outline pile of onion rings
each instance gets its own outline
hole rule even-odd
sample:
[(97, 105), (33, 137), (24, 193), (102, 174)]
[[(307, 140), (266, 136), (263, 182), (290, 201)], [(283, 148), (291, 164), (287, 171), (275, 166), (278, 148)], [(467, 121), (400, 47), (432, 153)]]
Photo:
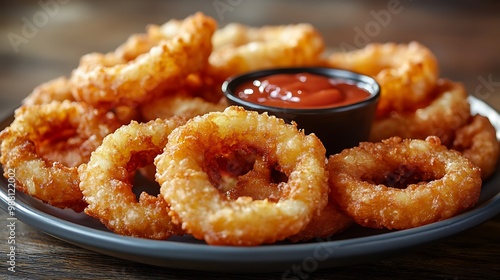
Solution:
[[(323, 37), (311, 24), (301, 24), (255, 27), (234, 23), (218, 28), (215, 20), (199, 12), (182, 20), (172, 19), (161, 25), (149, 25), (145, 33), (132, 35), (110, 53), (92, 53), (82, 56), (79, 66), (68, 75), (40, 84), (24, 99), (11, 124), (0, 133), (0, 162), (6, 170), (16, 170), (17, 189), (55, 207), (71, 209), (94, 217), (114, 233), (149, 239), (166, 239), (187, 234), (213, 245), (253, 246), (281, 241), (296, 242), (329, 238), (347, 231), (354, 223), (366, 227), (401, 230), (442, 220), (474, 207), (484, 181), (495, 173), (500, 150), (495, 129), (487, 117), (471, 114), (467, 90), (462, 84), (439, 76), (437, 57), (428, 48), (415, 41), (407, 44), (373, 43), (361, 49), (345, 53), (336, 52), (326, 55)], [(276, 67), (313, 65), (338, 67), (357, 71), (374, 77), (383, 89), (369, 141), (326, 158), (323, 144), (314, 134), (306, 135), (295, 126), (275, 117), (228, 106), (221, 93), (221, 83), (231, 76), (249, 71)], [(149, 178), (149, 191), (135, 194), (136, 178)]]

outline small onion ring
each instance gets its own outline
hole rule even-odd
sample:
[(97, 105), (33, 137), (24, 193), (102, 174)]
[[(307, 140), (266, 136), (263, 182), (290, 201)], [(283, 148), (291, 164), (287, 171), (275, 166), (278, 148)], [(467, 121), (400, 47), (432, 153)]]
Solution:
[(85, 213), (98, 219), (112, 231), (119, 234), (152, 239), (165, 239), (175, 234), (181, 234), (180, 230), (170, 219), (168, 215), (168, 205), (161, 196), (154, 196), (142, 191), (138, 201), (132, 191), (133, 183), (130, 177), (130, 173), (141, 167), (151, 163), (154, 157), (160, 153), (167, 142), (169, 133), (174, 129), (186, 121), (181, 118), (173, 118), (166, 120), (159, 119), (145, 123), (139, 123), (133, 121), (128, 125), (122, 126), (104, 139), (102, 145), (93, 153), (88, 164), (83, 164), (78, 170), (80, 181), (80, 187), (88, 204)]
[[(163, 153), (154, 160), (157, 170), (156, 180), (161, 184), (161, 193), (171, 206), (170, 214), (180, 221), (184, 230), (198, 239), (204, 240), (209, 244), (252, 246), (282, 240), (297, 233), (305, 227), (316, 211), (322, 209), (327, 202), (327, 174), (325, 170), (325, 149), (318, 138), (314, 134), (306, 135), (297, 129), (296, 125), (288, 124), (276, 117), (245, 110), (240, 107), (229, 107), (222, 112), (213, 112), (192, 119), (185, 125), (173, 131)], [(279, 184), (283, 194), (275, 203), (267, 199), (256, 200), (248, 196), (242, 196), (234, 200), (228, 199), (211, 181), (207, 171), (213, 166), (207, 166), (206, 157), (218, 151), (239, 148), (253, 150), (287, 176), (288, 180)]]
[(340, 209), (353, 218), (360, 225), (373, 228), (404, 229), (420, 226), (448, 218), (474, 206), (478, 199), (481, 191), (481, 183), (480, 170), (458, 152), (447, 148), (441, 144), (439, 138), (431, 136), (425, 140), (415, 139), (411, 140), (395, 137), (375, 143), (364, 142), (357, 147), (345, 150), (340, 153), (330, 157), (327, 167), (329, 174), (329, 181), (331, 188), (330, 198), (336, 202)]

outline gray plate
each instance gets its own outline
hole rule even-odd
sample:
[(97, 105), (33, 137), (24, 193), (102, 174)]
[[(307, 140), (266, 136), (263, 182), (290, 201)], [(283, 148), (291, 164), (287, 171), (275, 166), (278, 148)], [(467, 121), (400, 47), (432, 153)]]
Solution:
[[(70, 210), (61, 210), (44, 204), (19, 192), (15, 193), (16, 202), (15, 217), (24, 222), (52, 236), (78, 246), (108, 255), (141, 263), (173, 268), (226, 272), (251, 272), (288, 271), (294, 266), (306, 271), (326, 267), (341, 266), (369, 261), (403, 252), (407, 249), (441, 239), (458, 233), (478, 225), (500, 213), (500, 172), (497, 168), (496, 172), (488, 181), (484, 182), (479, 202), (473, 209), (449, 219), (412, 229), (397, 231), (375, 230), (354, 226), (346, 232), (331, 239), (298, 244), (282, 243), (252, 247), (209, 246), (188, 236), (173, 238), (167, 241), (148, 240), (118, 235), (110, 232), (96, 220), (82, 214), (77, 214)], [(500, 115), (481, 100), (471, 97), (472, 110), (490, 118), (496, 129), (500, 132)], [(0, 181), (0, 207), (7, 212), (7, 182), (3, 177)], [(0, 123), (0, 130), (11, 123), (12, 116)]]

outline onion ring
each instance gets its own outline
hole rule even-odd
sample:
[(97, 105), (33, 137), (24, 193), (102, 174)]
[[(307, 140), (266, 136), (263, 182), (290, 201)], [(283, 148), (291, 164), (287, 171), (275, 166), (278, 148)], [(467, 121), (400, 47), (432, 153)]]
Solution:
[(211, 39), (216, 27), (216, 21), (200, 13), (198, 13), (185, 19), (180, 27), (179, 34), (170, 40), (161, 40), (158, 45), (151, 48), (148, 53), (141, 54), (131, 61), (125, 61), (122, 57), (92, 53), (82, 57), (79, 67), (72, 72), (71, 80), (74, 85), (73, 94), (76, 99), (98, 106), (104, 106), (113, 107), (119, 105), (135, 105), (141, 103), (151, 97), (151, 91), (160, 87), (168, 87), (174, 85), (191, 73), (196, 72), (206, 67), (209, 56), (212, 50)]
[(161, 196), (154, 196), (142, 191), (138, 201), (132, 191), (133, 183), (129, 175), (133, 171), (152, 162), (154, 157), (161, 152), (168, 140), (168, 135), (172, 130), (185, 122), (183, 118), (174, 118), (167, 120), (157, 120), (144, 123), (138, 123), (133, 121), (128, 125), (122, 126), (104, 139), (102, 145), (93, 152), (89, 162), (80, 166), (78, 170), (80, 181), (80, 187), (88, 204), (85, 213), (98, 219), (113, 232), (124, 235), (154, 239), (165, 239), (175, 234), (181, 234), (179, 227), (172, 223), (168, 215), (168, 205)]
[(343, 53), (341, 52), (331, 54), (327, 60), (330, 66), (347, 69), (365, 74), (374, 77), (381, 86), (381, 94), (377, 109), (377, 116), (387, 116), (391, 111), (402, 112), (414, 109), (416, 105), (426, 102), (429, 94), (433, 89), (439, 76), (438, 62), (434, 55), (429, 49), (417, 42), (411, 42), (407, 44), (384, 43), (386, 44), (375, 43), (369, 44), (363, 49)]
[(491, 123), (488, 118), (480, 115), (474, 115), (470, 122), (457, 130), (451, 148), (459, 151), (474, 164), (481, 169), (481, 176), (483, 180), (489, 178), (495, 171), (499, 156), (500, 150), (499, 143), (497, 139), (495, 127)]
[(449, 218), (475, 205), (481, 192), (481, 183), (480, 170), (458, 152), (447, 148), (441, 144), (439, 138), (431, 136), (424, 140), (416, 139), (412, 140), (395, 137), (376, 143), (365, 142), (354, 148), (348, 149), (330, 157), (327, 167), (329, 172), (329, 182), (332, 190), (330, 196), (339, 206), (341, 210), (353, 218), (355, 222), (363, 226), (376, 228), (399, 229), (405, 229), (423, 225)]
[(400, 113), (393, 112), (390, 116), (383, 118), (376, 118), (372, 125), (369, 140), (372, 142), (377, 142), (390, 137), (397, 136), (404, 138), (411, 138), (424, 139), (428, 136), (434, 135), (439, 137), (444, 145), (449, 146), (453, 140), (455, 132), (458, 128), (464, 125), (470, 119), (470, 105), (467, 99), (467, 92), (462, 84), (444, 79), (440, 79), (437, 83), (434, 94), (437, 96), (425, 107), (412, 111)]
[[(198, 239), (204, 240), (209, 244), (216, 244), (250, 246), (282, 240), (297, 233), (305, 227), (315, 213), (327, 204), (327, 174), (325, 170), (325, 149), (318, 138), (312, 134), (306, 136), (297, 127), (273, 116), (245, 110), (240, 107), (229, 107), (222, 112), (213, 112), (192, 119), (185, 125), (173, 131), (163, 153), (154, 159), (157, 170), (156, 180), (161, 184), (161, 193), (171, 206), (170, 214), (182, 223), (182, 228)], [(208, 174), (216, 168), (205, 159), (237, 150), (265, 158), (268, 163), (287, 176), (287, 181), (279, 184), (283, 196), (275, 203), (267, 199), (260, 200), (247, 196), (240, 196), (235, 201), (222, 195), (218, 185), (213, 182), (215, 176)]]
[(231, 23), (220, 29), (215, 32), (213, 38), (213, 43), (214, 49), (209, 59), (212, 70), (225, 79), (230, 76), (254, 70), (276, 67), (315, 65), (319, 63), (324, 47), (324, 42), (322, 36), (311, 24), (304, 24), (272, 26), (266, 26), (258, 28), (251, 27), (236, 23)]
[(77, 168), (80, 164), (87, 162), (92, 151), (98, 147), (104, 137), (115, 130), (119, 125), (113, 115), (99, 111), (84, 104), (66, 101), (60, 102), (55, 101), (50, 103), (41, 105), (23, 106), (15, 111), (15, 120), (0, 134), (1, 146), (1, 154), (0, 161), (4, 166), (4, 170), (12, 169), (16, 170), (16, 181), (18, 189), (53, 206), (61, 208), (70, 208), (77, 212), (81, 212), (86, 205), (79, 187)]

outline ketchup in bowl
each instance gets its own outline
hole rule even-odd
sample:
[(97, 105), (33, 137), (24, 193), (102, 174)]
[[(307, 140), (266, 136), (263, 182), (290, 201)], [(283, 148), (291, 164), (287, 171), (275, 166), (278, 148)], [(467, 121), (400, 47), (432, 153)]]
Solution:
[(239, 98), (255, 103), (274, 107), (297, 108), (327, 108), (352, 104), (362, 101), (370, 97), (370, 93), (366, 90), (359, 87), (354, 83), (348, 80), (336, 78), (331, 78), (321, 75), (304, 72), (300, 73), (284, 74), (275, 74), (254, 79), (242, 82), (235, 90)]
[(222, 90), (229, 105), (237, 105), (246, 109), (277, 116), (289, 123), (293, 122), (307, 134), (314, 133), (322, 142), (326, 149), (327, 156), (348, 148), (357, 146), (359, 142), (368, 140), (369, 135), (380, 93), (380, 88), (377, 82), (371, 77), (350, 71), (339, 69), (319, 67), (297, 67), (295, 68), (279, 68), (254, 71), (230, 78), (223, 83)]

